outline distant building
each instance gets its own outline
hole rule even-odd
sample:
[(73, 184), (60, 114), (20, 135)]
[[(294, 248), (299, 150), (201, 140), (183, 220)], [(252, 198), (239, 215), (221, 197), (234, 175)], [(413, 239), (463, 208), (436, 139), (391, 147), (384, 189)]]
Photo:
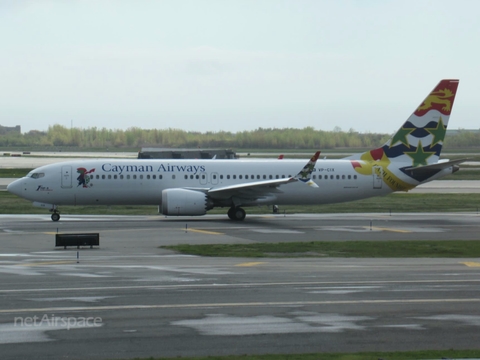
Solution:
[(160, 148), (142, 148), (138, 155), (138, 159), (213, 159), (214, 157), (217, 159), (236, 159), (236, 154), (233, 150), (211, 149), (182, 149)]
[(0, 124), (0, 135), (4, 135), (8, 133), (21, 133), (21, 127), (22, 126), (18, 125), (14, 127), (9, 127), (1, 126)]

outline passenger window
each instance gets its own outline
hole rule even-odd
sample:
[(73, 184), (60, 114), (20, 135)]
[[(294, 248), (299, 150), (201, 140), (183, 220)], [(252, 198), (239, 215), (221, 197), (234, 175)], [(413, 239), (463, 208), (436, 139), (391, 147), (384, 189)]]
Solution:
[(213, 177), (213, 179), (217, 179), (217, 175), (214, 174)]
[(199, 179), (199, 175), (196, 175), (195, 178), (198, 179)]
[(127, 175), (126, 178), (129, 179), (130, 179), (130, 175)]
[(227, 179), (230, 179), (230, 175), (227, 175)]
[(354, 175), (353, 178), (356, 179), (357, 179), (357, 175)]
[(220, 175), (220, 179), (223, 179), (223, 175)]
[(282, 175), (282, 178), (285, 178), (285, 175)]
[(152, 178), (155, 179), (156, 179), (156, 175), (152, 175)]
[(345, 175), (342, 175), (342, 179), (345, 179)]
[(113, 175), (115, 176), (112, 178), (117, 179), (117, 175)]
[(239, 175), (239, 179), (242, 179), (242, 175)]
[(194, 175), (190, 175), (190, 179), (194, 179)]
[(143, 179), (143, 175), (139, 175), (139, 178), (142, 179)]
[(172, 176), (172, 179), (176, 179), (176, 175), (174, 173)]
[(159, 180), (163, 179), (163, 175), (159, 175), (158, 179), (159, 177)]
[(236, 179), (236, 175), (233, 175), (233, 179)]
[(245, 179), (248, 179), (248, 175), (245, 175)]
[(273, 179), (273, 176), (271, 175), (269, 175), (269, 179)]
[(276, 179), (279, 179), (280, 178), (279, 175), (276, 175)]
[(132, 178), (135, 179), (138, 177), (135, 175), (133, 175)]
[(322, 175), (318, 175), (318, 179), (322, 180), (320, 179), (322, 179)]
[(124, 179), (124, 175), (120, 175), (120, 177), (119, 175), (120, 179)]
[(334, 179), (334, 175), (330, 175), (330, 179)]
[(188, 175), (184, 175), (184, 179), (188, 180), (186, 179), (188, 179)]
[(266, 175), (263, 175), (263, 179), (266, 179), (267, 178)]
[(257, 179), (260, 179), (261, 178), (260, 175), (257, 175)]
[(146, 178), (149, 179), (150, 179), (150, 175), (147, 175)]
[(205, 179), (206, 178), (205, 174), (202, 174), (202, 179)]
[(102, 175), (102, 179), (105, 179), (105, 175)]
[(314, 175), (311, 177), (315, 180), (316, 179), (316, 175)]

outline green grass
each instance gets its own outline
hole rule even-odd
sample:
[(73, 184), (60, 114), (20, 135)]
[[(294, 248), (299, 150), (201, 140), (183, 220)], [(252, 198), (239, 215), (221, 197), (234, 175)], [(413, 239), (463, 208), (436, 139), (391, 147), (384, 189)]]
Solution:
[(24, 168), (19, 168), (13, 169), (7, 168), (9, 169), (0, 169), (0, 178), (19, 178), (23, 177), (29, 173), (32, 169)]
[(214, 257), (240, 257), (255, 258), (264, 257), (268, 258), (317, 257), (394, 258), (449, 258), (480, 257), (480, 241), (462, 241), (458, 240), (436, 241), (414, 240), (410, 241), (346, 241), (342, 242), (328, 241), (295, 242), (275, 243), (235, 244), (189, 245), (189, 244), (161, 246), (161, 248), (172, 250), (184, 254)]
[[(283, 354), (275, 355), (271, 354), (259, 355), (218, 356), (196, 357), (177, 357), (174, 359), (189, 360), (375, 360), (379, 359), (392, 360), (437, 359), (457, 359), (480, 358), (480, 350), (458, 350), (450, 349), (448, 350), (430, 350), (416, 351), (394, 352), (369, 352), (347, 353), (322, 353), (300, 354)], [(151, 357), (147, 359), (134, 359), (137, 360), (165, 360), (174, 358), (157, 358)]]

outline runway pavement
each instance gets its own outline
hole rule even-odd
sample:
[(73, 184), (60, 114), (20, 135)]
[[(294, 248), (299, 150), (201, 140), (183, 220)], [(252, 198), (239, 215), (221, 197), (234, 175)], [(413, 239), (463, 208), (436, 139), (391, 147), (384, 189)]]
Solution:
[[(208, 258), (178, 255), (158, 247), (165, 244), (184, 243), (246, 243), (255, 242), (372, 239), (478, 239), (479, 215), (473, 213), (443, 214), (396, 214), (392, 217), (380, 214), (269, 216), (249, 216), (244, 223), (233, 223), (224, 216), (174, 219), (158, 216), (63, 216), (59, 223), (50, 222), (49, 215), (0, 215), (0, 346), (2, 359), (37, 358), (104, 359), (158, 356), (192, 356), (209, 355), (312, 352), (480, 348), (480, 259), (268, 259)], [(101, 247), (80, 249), (72, 248), (54, 248), (54, 233), (61, 232), (99, 232)]]

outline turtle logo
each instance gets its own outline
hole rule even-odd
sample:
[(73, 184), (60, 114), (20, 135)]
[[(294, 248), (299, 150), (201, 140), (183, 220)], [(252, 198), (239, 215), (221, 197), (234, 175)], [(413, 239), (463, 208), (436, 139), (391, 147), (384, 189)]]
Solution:
[(95, 171), (95, 168), (92, 169), (88, 171), (85, 168), (81, 167), (82, 168), (77, 168), (77, 173), (79, 173), (79, 175), (77, 178), (78, 183), (77, 187), (81, 185), (82, 185), (83, 188), (85, 188), (89, 187), (90, 178), (89, 176), (85, 176)]

